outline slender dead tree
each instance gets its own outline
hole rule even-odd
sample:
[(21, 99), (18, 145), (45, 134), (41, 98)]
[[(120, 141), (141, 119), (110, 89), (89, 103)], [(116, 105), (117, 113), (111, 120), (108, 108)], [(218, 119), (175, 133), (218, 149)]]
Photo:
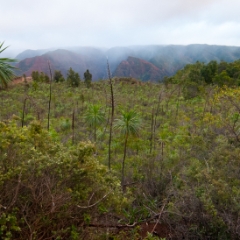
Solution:
[(152, 152), (152, 150), (154, 138), (154, 106), (152, 110), (151, 121), (151, 130), (150, 145), (150, 155)]
[(27, 102), (28, 98), (27, 96), (24, 100), (23, 104), (22, 115), (22, 129), (24, 125), (25, 114), (26, 104), (26, 100)]
[(154, 152), (156, 147), (155, 145), (156, 141), (155, 140), (156, 136), (157, 120), (158, 115), (160, 111), (160, 106), (162, 95), (162, 90), (159, 94), (157, 105), (154, 118), (153, 131), (153, 146)]
[(50, 90), (49, 97), (48, 112), (48, 128), (47, 126), (49, 132), (50, 124), (50, 116), (51, 102), (52, 88), (52, 73), (51, 68), (49, 60), (48, 63), (50, 74), (50, 85), (49, 92)]
[(75, 140), (75, 108), (73, 108), (72, 117), (72, 144), (74, 144)]
[(107, 61), (107, 68), (109, 81), (110, 85), (111, 99), (111, 110), (110, 127), (109, 142), (108, 146), (109, 144), (108, 153), (108, 167), (110, 171), (111, 169), (111, 151), (112, 135), (113, 124), (114, 116), (114, 100), (113, 85), (111, 75), (110, 68), (108, 60)]

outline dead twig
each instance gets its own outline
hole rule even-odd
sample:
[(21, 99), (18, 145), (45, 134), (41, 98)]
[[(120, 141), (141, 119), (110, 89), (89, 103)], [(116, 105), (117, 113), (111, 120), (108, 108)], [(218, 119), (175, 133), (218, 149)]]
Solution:
[(154, 232), (160, 220), (164, 209), (166, 205), (166, 202), (162, 207), (160, 213), (158, 214), (158, 218), (151, 232), (152, 234)]
[(85, 209), (91, 208), (95, 206), (107, 197), (111, 192), (108, 193), (103, 196), (103, 197), (93, 204), (91, 205), (85, 206), (81, 206), (77, 205), (78, 208)]

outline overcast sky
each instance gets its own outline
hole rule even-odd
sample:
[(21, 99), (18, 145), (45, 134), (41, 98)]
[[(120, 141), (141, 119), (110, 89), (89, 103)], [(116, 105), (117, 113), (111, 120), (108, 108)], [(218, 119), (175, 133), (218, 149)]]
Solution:
[(10, 46), (7, 53), (20, 52), (26, 49), (41, 49), (57, 47), (84, 46), (107, 47), (135, 45), (166, 44), (180, 44), (185, 45), (194, 43), (223, 45), (240, 46), (240, 0), (100, 0), (43, 0), (39, 1), (35, 0), (1, 0), (0, 9), (0, 42), (5, 41), (5, 46)]

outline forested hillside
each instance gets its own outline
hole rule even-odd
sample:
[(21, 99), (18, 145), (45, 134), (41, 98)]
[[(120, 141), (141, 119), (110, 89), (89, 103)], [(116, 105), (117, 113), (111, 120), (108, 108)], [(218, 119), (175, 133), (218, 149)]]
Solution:
[(163, 83), (142, 82), (129, 78), (116, 78), (93, 82), (87, 82), (90, 73), (85, 75), (85, 81), (75, 82), (76, 75), (73, 70), (68, 73), (68, 81), (50, 81), (51, 77), (37, 78), (33, 81), (15, 85), (0, 91), (0, 224), (0, 239), (7, 239), (167, 239), (240, 239), (239, 215), (240, 211), (240, 182), (239, 167), (240, 145), (240, 91), (239, 86), (240, 62), (236, 61), (232, 63), (212, 61), (206, 64), (198, 62), (186, 66), (172, 77), (165, 78)]

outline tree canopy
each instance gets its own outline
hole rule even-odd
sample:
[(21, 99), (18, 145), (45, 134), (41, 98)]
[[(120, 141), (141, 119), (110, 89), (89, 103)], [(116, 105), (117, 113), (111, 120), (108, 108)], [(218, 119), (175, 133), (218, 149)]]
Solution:
[(84, 74), (84, 81), (87, 87), (89, 88), (91, 85), (92, 79), (92, 75), (89, 71), (88, 68)]
[(70, 86), (74, 87), (78, 87), (80, 83), (81, 80), (79, 74), (76, 72), (71, 68), (68, 70), (67, 77), (67, 81)]

